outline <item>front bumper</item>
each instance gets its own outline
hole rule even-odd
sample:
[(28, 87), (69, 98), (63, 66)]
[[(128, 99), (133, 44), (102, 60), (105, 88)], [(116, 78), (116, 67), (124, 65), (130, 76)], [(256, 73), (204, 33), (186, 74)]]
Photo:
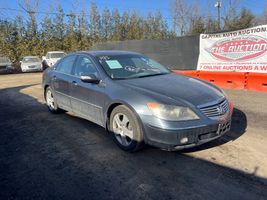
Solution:
[(27, 66), (27, 67), (20, 68), (22, 69), (22, 72), (31, 72), (38, 71), (42, 71), (42, 67), (37, 66), (35, 67), (31, 67), (31, 68)]
[(146, 124), (144, 125), (145, 133), (145, 142), (150, 145), (163, 149), (171, 151), (184, 149), (194, 147), (216, 139), (220, 137), (230, 130), (231, 124), (231, 117), (230, 115), (222, 121), (219, 121), (207, 124), (200, 125), (193, 127), (186, 128), (186, 127), (173, 130), (163, 129)]

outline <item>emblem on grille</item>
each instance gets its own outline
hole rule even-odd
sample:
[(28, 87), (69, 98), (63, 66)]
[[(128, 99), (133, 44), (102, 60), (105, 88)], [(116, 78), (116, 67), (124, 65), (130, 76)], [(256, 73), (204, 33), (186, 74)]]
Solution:
[(225, 107), (224, 107), (221, 105), (217, 107), (217, 110), (220, 115), (222, 115), (226, 113), (226, 111)]

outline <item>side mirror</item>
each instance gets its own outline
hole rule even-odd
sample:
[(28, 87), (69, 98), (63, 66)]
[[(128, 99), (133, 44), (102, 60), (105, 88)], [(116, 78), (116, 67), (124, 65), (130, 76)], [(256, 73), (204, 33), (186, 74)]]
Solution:
[(89, 83), (92, 83), (97, 84), (101, 81), (93, 74), (89, 74), (91, 75), (81, 75), (80, 80), (81, 78), (81, 81)]

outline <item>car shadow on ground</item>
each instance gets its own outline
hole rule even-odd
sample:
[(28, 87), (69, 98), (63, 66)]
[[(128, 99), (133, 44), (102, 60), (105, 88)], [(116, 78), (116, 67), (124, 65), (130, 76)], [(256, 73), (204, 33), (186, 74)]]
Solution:
[[(136, 153), (128, 153), (121, 150), (117, 147), (103, 128), (95, 124), (69, 114), (54, 115), (49, 113), (46, 106), (31, 96), (22, 93), (21, 90), (31, 86), (18, 87), (0, 90), (0, 131), (0, 199), (264, 199), (267, 195), (267, 179), (259, 177), (255, 174), (248, 173), (186, 154), (174, 152), (168, 152), (152, 148), (148, 148)], [(235, 109), (232, 129), (228, 136), (225, 140), (229, 141), (239, 138), (246, 130), (246, 117), (242, 111)]]

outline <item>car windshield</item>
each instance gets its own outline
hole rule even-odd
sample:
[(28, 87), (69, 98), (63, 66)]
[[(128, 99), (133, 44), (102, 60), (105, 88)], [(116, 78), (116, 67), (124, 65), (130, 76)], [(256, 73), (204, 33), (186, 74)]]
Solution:
[(142, 55), (128, 54), (126, 55), (105, 55), (97, 56), (97, 58), (99, 62), (107, 73), (112, 79), (123, 79), (138, 78), (150, 76), (154, 76), (166, 74), (170, 73), (170, 71), (160, 64), (153, 60), (149, 58)]
[(64, 53), (51, 53), (50, 57), (53, 58), (61, 58), (66, 54)]
[(27, 63), (36, 62), (40, 62), (41, 60), (37, 57), (26, 57), (28, 58), (23, 58), (22, 62)]
[(8, 59), (10, 58), (5, 57), (0, 57), (0, 63), (9, 63), (12, 62)]

